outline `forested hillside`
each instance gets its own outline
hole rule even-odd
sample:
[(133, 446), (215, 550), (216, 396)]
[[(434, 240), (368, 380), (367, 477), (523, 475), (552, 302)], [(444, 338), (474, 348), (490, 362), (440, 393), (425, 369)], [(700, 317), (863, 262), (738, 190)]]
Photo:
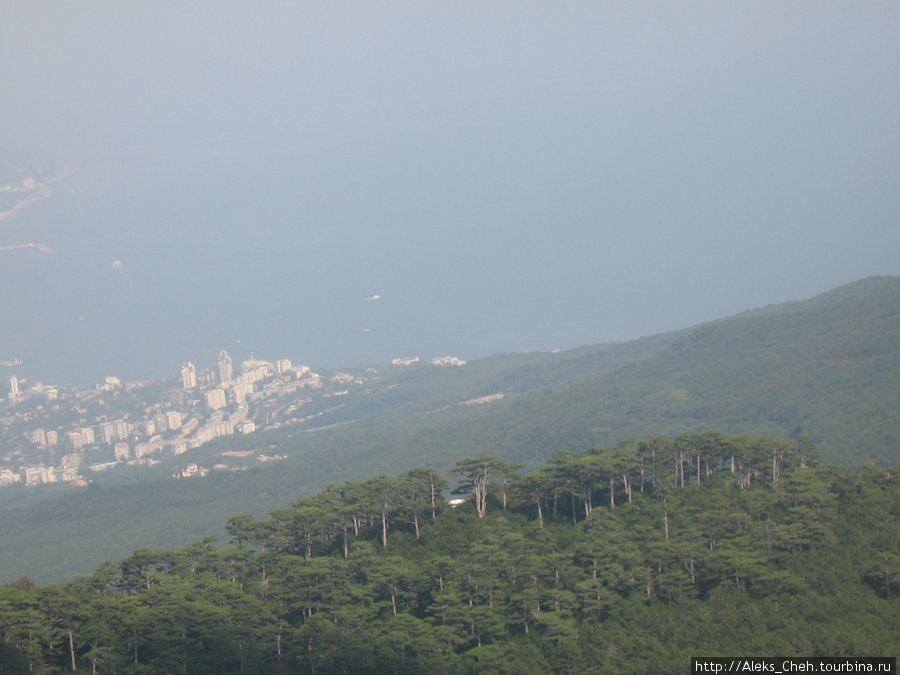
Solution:
[[(890, 465), (900, 461), (900, 332), (900, 278), (881, 277), (860, 281), (807, 301), (784, 304), (705, 324), (670, 337), (664, 349), (648, 358), (625, 364), (613, 372), (587, 376), (564, 387), (507, 399), (490, 408), (480, 409), (461, 425), (454, 420), (435, 420), (414, 439), (416, 444), (427, 442), (439, 448), (463, 447), (535, 466), (558, 450), (611, 445), (625, 438), (692, 433), (715, 428), (731, 434), (760, 434), (791, 437), (806, 435), (815, 441), (825, 460), (859, 468), (866, 459)], [(370, 437), (380, 450), (389, 451), (406, 429), (390, 429)]]
[[(223, 548), (208, 539), (178, 551), (137, 551), (120, 563), (107, 562), (90, 575), (62, 586), (36, 587), (26, 578), (0, 589), (0, 672), (68, 672), (313, 673), (376, 672), (421, 673), (512, 672), (684, 673), (692, 656), (773, 654), (807, 656), (895, 655), (900, 647), (900, 493), (896, 470), (871, 465), (860, 471), (819, 463), (810, 441), (727, 436), (711, 433), (624, 441), (609, 449), (559, 453), (538, 470), (519, 478), (516, 466), (491, 456), (460, 460), (447, 478), (431, 468), (337, 484), (262, 518), (234, 514), (227, 523), (233, 546)], [(449, 484), (467, 501), (452, 509), (442, 495)]]
[[(97, 476), (94, 486), (77, 494), (61, 489), (52, 492), (62, 498), (0, 511), (0, 582), (28, 574), (43, 583), (62, 581), (87, 573), (104, 559), (120, 559), (136, 548), (181, 547), (208, 534), (223, 537), (227, 514), (243, 511), (257, 516), (335, 483), (381, 474), (394, 475), (419, 465), (445, 472), (465, 456), (492, 455), (534, 470), (560, 451), (579, 452), (588, 447), (611, 447), (625, 439), (681, 435), (717, 429), (725, 433), (812, 438), (826, 461), (857, 468), (870, 459), (890, 467), (900, 461), (900, 286), (898, 277), (875, 277), (844, 286), (810, 300), (772, 306), (684, 330), (617, 345), (598, 345), (560, 352), (500, 355), (448, 370), (420, 363), (411, 368), (382, 368), (379, 393), (351, 398), (308, 428), (288, 427), (242, 437), (227, 437), (178, 457), (209, 466), (223, 461), (221, 452), (282, 453), (287, 461), (234, 473), (221, 472), (193, 482), (171, 481), (172, 465), (164, 462), (155, 472), (139, 473), (120, 470)], [(462, 403), (498, 394), (504, 396), (478, 406)]]

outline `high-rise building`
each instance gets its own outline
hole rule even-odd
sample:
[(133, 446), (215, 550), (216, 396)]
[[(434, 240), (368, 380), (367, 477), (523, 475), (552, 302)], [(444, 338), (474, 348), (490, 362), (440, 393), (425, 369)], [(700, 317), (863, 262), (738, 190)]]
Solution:
[(167, 425), (169, 430), (176, 430), (182, 427), (182, 421), (181, 414), (176, 411), (167, 411), (166, 413)]
[(159, 434), (169, 430), (168, 419), (165, 413), (162, 412), (155, 414), (153, 419), (156, 430)]
[(204, 387), (212, 385), (217, 381), (218, 374), (216, 370), (217, 369), (209, 368), (198, 373), (197, 376), (198, 384)]
[(92, 445), (95, 441), (95, 437), (93, 429), (89, 428), (77, 428), (67, 434), (73, 446), (77, 449), (87, 445)]
[(232, 360), (225, 350), (222, 350), (217, 360), (219, 379), (220, 383), (230, 382), (233, 378), (233, 371)]
[(46, 467), (39, 465), (40, 466), (24, 467), (23, 472), (25, 477), (26, 485), (30, 486), (56, 482), (55, 471), (54, 467)]
[(14, 374), (10, 379), (10, 393), (14, 396), (12, 397), (17, 397), (20, 393), (19, 384), (19, 380)]
[(253, 384), (235, 384), (234, 391), (235, 402), (240, 405), (245, 402), (247, 396), (253, 393), (254, 389)]
[(114, 421), (116, 438), (120, 440), (124, 440), (128, 437), (130, 432), (129, 425), (125, 420), (119, 420), (115, 422)]
[(218, 388), (205, 392), (206, 401), (207, 405), (210, 410), (216, 410), (225, 407), (227, 404), (225, 390)]
[(183, 364), (182, 369), (181, 368), (184, 389), (192, 389), (198, 385), (196, 369), (192, 363), (188, 362)]
[(118, 438), (116, 434), (116, 425), (112, 422), (105, 422), (100, 424), (100, 434), (101, 442), (108, 444), (114, 443)]

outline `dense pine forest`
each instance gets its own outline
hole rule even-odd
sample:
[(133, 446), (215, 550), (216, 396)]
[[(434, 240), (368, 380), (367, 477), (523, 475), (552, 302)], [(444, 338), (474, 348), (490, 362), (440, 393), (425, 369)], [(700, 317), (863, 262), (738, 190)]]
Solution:
[(530, 672), (687, 673), (691, 655), (893, 656), (900, 651), (900, 489), (897, 471), (872, 463), (857, 471), (820, 462), (811, 442), (707, 433), (623, 441), (611, 448), (558, 453), (544, 466), (522, 477), (518, 466), (490, 456), (461, 460), (446, 478), (430, 468), (335, 485), (261, 519), (235, 514), (226, 524), (232, 541), (224, 547), (210, 538), (178, 551), (140, 551), (68, 584), (38, 587), (25, 577), (0, 589), (0, 672), (187, 673), (407, 673)]

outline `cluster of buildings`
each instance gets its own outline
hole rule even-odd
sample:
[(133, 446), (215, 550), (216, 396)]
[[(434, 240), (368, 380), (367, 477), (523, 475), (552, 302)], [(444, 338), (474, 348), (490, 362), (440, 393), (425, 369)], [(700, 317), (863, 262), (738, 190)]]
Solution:
[[(81, 481), (86, 472), (98, 472), (120, 465), (149, 466), (160, 463), (160, 458), (180, 455), (220, 437), (305, 423), (340, 406), (317, 407), (308, 405), (316, 398), (325, 399), (349, 394), (352, 388), (369, 392), (360, 386), (377, 373), (371, 368), (355, 375), (341, 371), (326, 378), (309, 370), (309, 366), (293, 366), (288, 358), (272, 362), (250, 358), (236, 368), (230, 355), (221, 350), (213, 367), (201, 370), (189, 362), (182, 365), (180, 382), (123, 382), (110, 375), (103, 384), (87, 389), (68, 389), (29, 383), (14, 376), (10, 377), (6, 416), (0, 408), (0, 487), (17, 484), (32, 485)], [(205, 476), (206, 468), (186, 463), (176, 476)], [(466, 362), (450, 356), (431, 360), (435, 366), (460, 366)], [(405, 367), (419, 362), (418, 357), (394, 359), (393, 364)], [(259, 455), (257, 461), (279, 460), (281, 456), (266, 457)]]
[(289, 360), (281, 359), (274, 364), (252, 358), (242, 364), (241, 373), (235, 377), (231, 358), (224, 349), (218, 356), (216, 368), (198, 373), (196, 367), (190, 362), (184, 364), (181, 369), (183, 389), (189, 391), (200, 387), (203, 392), (207, 409), (213, 411), (223, 408), (232, 403), (243, 405), (257, 390), (256, 383), (273, 376), (302, 378), (308, 374), (310, 369), (306, 366), (293, 367)]
[[(39, 383), (29, 389), (27, 395), (33, 395), (38, 396), (47, 401), (55, 401), (59, 396), (59, 391), (56, 387), (48, 386)], [(14, 374), (10, 379), (10, 391), (8, 394), (8, 398), (11, 403), (16, 403), (25, 400), (26, 393), (20, 389), (20, 381)]]
[(445, 357), (440, 357), (432, 359), (431, 364), (439, 366), (461, 366), (466, 364), (466, 361), (453, 356), (447, 356)]
[[(182, 366), (181, 386), (168, 389), (168, 401), (142, 400), (140, 389), (147, 383), (135, 382), (123, 383), (114, 377), (106, 377), (106, 382), (95, 389), (60, 393), (59, 389), (39, 384), (26, 388), (26, 382), (11, 376), (8, 397), (11, 406), (30, 403), (35, 409), (5, 419), (8, 425), (17, 420), (40, 422), (50, 405), (57, 415), (69, 401), (68, 411), (74, 416), (87, 414), (88, 408), (105, 407), (93, 420), (82, 418), (68, 428), (49, 428), (32, 425), (26, 436), (31, 446), (0, 458), (11, 463), (17, 453), (21, 458), (18, 467), (0, 466), (0, 487), (16, 484), (34, 485), (80, 480), (83, 470), (102, 471), (123, 462), (132, 465), (152, 465), (159, 462), (152, 457), (161, 453), (179, 455), (221, 436), (252, 433), (258, 429), (252, 411), (260, 400), (295, 395), (299, 389), (321, 387), (322, 378), (305, 366), (294, 366), (285, 358), (272, 363), (252, 358), (242, 363), (239, 372), (235, 373), (232, 358), (223, 350), (218, 357), (215, 368), (200, 371), (190, 362)], [(137, 400), (136, 409), (114, 417), (108, 404), (122, 397), (124, 391)], [(205, 475), (199, 471), (188, 471), (187, 475)], [(273, 415), (273, 411), (263, 414), (264, 420)], [(102, 460), (88, 463), (88, 456)], [(26, 461), (33, 456), (45, 461)]]
[[(461, 366), (466, 364), (466, 361), (453, 356), (447, 356), (445, 357), (438, 357), (431, 360), (431, 364), (439, 366)], [(413, 357), (401, 357), (392, 360), (392, 365), (399, 366), (409, 366), (420, 361), (419, 356)]]

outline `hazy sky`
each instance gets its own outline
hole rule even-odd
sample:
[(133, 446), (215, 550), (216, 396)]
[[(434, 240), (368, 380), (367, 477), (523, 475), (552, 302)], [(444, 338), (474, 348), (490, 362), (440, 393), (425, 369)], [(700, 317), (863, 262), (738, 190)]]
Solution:
[(900, 3), (894, 2), (126, 2), (0, 2), (0, 146), (58, 155), (80, 169), (49, 205), (35, 206), (28, 218), (0, 222), (0, 246), (39, 239), (57, 251), (53, 256), (28, 250), (0, 253), (0, 360), (26, 353), (33, 377), (70, 382), (114, 372), (124, 378), (174, 376), (185, 359), (210, 366), (218, 349), (327, 366), (382, 362), (399, 355), (476, 357), (503, 351), (563, 348), (663, 332), (774, 302), (808, 297), (864, 276), (900, 273)]

